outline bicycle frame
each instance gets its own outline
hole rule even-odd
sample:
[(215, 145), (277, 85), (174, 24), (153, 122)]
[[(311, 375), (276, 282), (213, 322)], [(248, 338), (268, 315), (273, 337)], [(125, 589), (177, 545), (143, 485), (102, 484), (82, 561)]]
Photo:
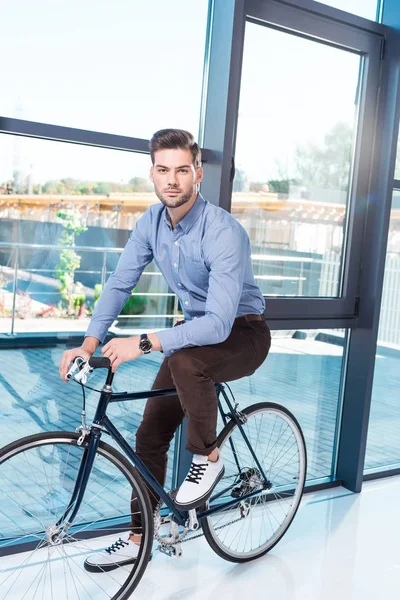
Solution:
[[(90, 429), (91, 433), (89, 444), (85, 449), (74, 488), (70, 503), (63, 515), (56, 525), (68, 528), (72, 525), (81, 505), (86, 488), (93, 465), (97, 448), (101, 438), (102, 432), (108, 433), (129, 458), (145, 481), (165, 503), (179, 525), (184, 526), (188, 517), (188, 512), (179, 510), (175, 505), (171, 496), (167, 493), (140, 459), (127, 441), (107, 416), (106, 411), (109, 403), (176, 395), (176, 388), (130, 393), (113, 393), (111, 386), (113, 375), (110, 370), (106, 382), (101, 392), (93, 423)], [(219, 410), (225, 426), (228, 422), (228, 418), (235, 421), (264, 480), (266, 489), (269, 483), (242, 426), (243, 415), (238, 413), (228, 397), (222, 384), (216, 384), (216, 390)], [(220, 504), (202, 512), (197, 512), (197, 519), (200, 520), (237, 503), (251, 498), (259, 493), (258, 490)], [(230, 440), (232, 449), (239, 472), (240, 472), (239, 456), (234, 447), (232, 440)], [(224, 413), (220, 400), (221, 394), (228, 405), (229, 413)], [(209, 499), (212, 501), (220, 497), (232, 487), (230, 486)], [(66, 519), (72, 510), (67, 522)]]

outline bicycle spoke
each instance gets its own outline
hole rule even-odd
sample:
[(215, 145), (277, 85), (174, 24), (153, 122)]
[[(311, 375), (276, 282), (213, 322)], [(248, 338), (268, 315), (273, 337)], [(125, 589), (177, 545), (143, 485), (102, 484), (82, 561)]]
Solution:
[[(227, 433), (220, 450), (224, 462), (226, 475), (218, 484), (213, 493), (216, 497), (226, 486), (226, 478), (232, 478), (232, 485), (216, 502), (223, 503), (231, 498), (231, 491), (235, 488), (238, 495), (238, 502), (227, 509), (215, 512), (206, 519), (202, 529), (214, 549), (223, 556), (235, 560), (255, 557), (265, 552), (277, 542), (286, 530), (296, 511), (301, 498), (304, 482), (306, 459), (301, 433), (291, 417), (281, 409), (268, 405), (255, 405), (247, 415), (246, 421), (242, 426), (243, 430), (264, 474), (272, 486), (270, 490), (265, 488), (263, 479), (255, 460), (237, 425), (227, 426)], [(260, 491), (241, 504), (240, 495), (258, 491)], [(238, 470), (235, 455), (240, 457), (240, 473)], [(289, 493), (285, 491), (289, 486), (293, 490)]]
[[(136, 472), (116, 450), (110, 447), (105, 451), (98, 448), (93, 466), (77, 516), (67, 531), (56, 524), (69, 506), (85, 448), (77, 445), (76, 438), (63, 434), (52, 439), (50, 434), (38, 434), (21, 442), (21, 450), (8, 451), (5, 459), (0, 458), (0, 496), (3, 500), (0, 514), (1, 548), (10, 548), (17, 543), (34, 543), (30, 550), (7, 556), (0, 569), (0, 596), (6, 600), (17, 597), (21, 600), (54, 600), (60, 595), (67, 600), (111, 600), (121, 597), (120, 591), (122, 587), (131, 593), (142, 575), (146, 565), (143, 559), (139, 568), (133, 563), (109, 570), (99, 566), (97, 574), (85, 569), (85, 560), (104, 551), (111, 544), (110, 537), (128, 531), (133, 517), (139, 519), (144, 513), (152, 533), (151, 507), (145, 503)], [(143, 528), (142, 557), (150, 551), (151, 535)], [(137, 508), (130, 512), (132, 496)], [(125, 555), (120, 550), (119, 561)]]

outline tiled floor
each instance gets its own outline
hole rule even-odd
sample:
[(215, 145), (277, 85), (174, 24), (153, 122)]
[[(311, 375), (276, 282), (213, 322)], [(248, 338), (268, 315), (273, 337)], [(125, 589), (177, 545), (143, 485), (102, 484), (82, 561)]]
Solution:
[[(337, 420), (344, 347), (321, 341), (274, 337), (270, 355), (261, 368), (252, 376), (233, 383), (232, 388), (241, 406), (266, 400), (281, 403), (292, 411), (299, 421), (305, 435), (308, 453), (308, 479), (330, 476), (332, 455)], [(63, 347), (0, 350), (0, 446), (24, 435), (42, 430), (73, 429), (79, 424), (81, 405), (81, 392), (77, 385), (64, 385), (58, 377), (58, 366)], [(383, 466), (400, 462), (400, 438), (398, 434), (400, 374), (400, 353), (377, 356), (366, 462), (367, 467)], [(134, 363), (123, 364), (118, 371), (115, 386), (118, 391), (150, 388), (162, 356), (155, 353)], [(113, 405), (111, 413), (117, 425), (134, 442), (132, 433), (140, 422), (144, 400)], [(88, 393), (88, 420), (93, 415), (97, 394)], [(97, 372), (91, 383), (99, 386), (104, 378), (104, 373)]]
[(182, 559), (171, 559), (156, 555), (135, 594), (135, 598), (151, 600), (227, 600), (232, 598), (249, 597), (288, 600), (398, 600), (400, 580), (400, 551), (398, 541), (400, 537), (400, 520), (398, 506), (400, 490), (400, 477), (365, 484), (361, 495), (354, 495), (341, 488), (305, 496), (302, 507), (284, 539), (265, 557), (246, 564), (238, 565), (227, 563), (215, 555), (206, 545), (204, 540), (187, 543)]
[[(399, 597), (400, 567), (398, 498), (400, 491), (400, 479), (389, 480), (366, 484), (362, 495), (353, 495), (342, 489), (306, 496), (303, 505), (290, 530), (280, 544), (267, 556), (252, 563), (241, 565), (228, 564), (213, 555), (203, 542), (199, 543), (193, 542), (193, 548), (178, 562), (166, 562), (163, 557), (156, 557), (138, 591), (137, 597), (153, 598), (159, 600), (184, 599), (203, 600), (215, 598), (223, 599), (258, 594), (265, 598), (278, 598), (288, 600), (331, 600), (339, 598), (343, 600), (394, 600)], [(155, 584), (152, 572), (163, 579), (165, 583), (162, 588)], [(190, 567), (183, 564), (191, 559)]]
[[(400, 569), (398, 501), (400, 478), (365, 484), (361, 495), (352, 495), (342, 488), (306, 496), (301, 509), (287, 535), (269, 555), (253, 563), (235, 565), (223, 561), (210, 550), (203, 539), (185, 544), (183, 559), (171, 559), (156, 553), (134, 597), (159, 600), (223, 598), (260, 593), (264, 597), (276, 597), (292, 600), (332, 600), (339, 597), (343, 600), (391, 600), (399, 597)], [(320, 341), (285, 338), (274, 340), (273, 349), (267, 361), (253, 376), (234, 383), (232, 387), (241, 405), (267, 400), (279, 402), (290, 408), (299, 420), (306, 437), (309, 461), (308, 478), (329, 476), (335, 431), (342, 365), (343, 347)], [(81, 396), (79, 386), (60, 382), (57, 372), (63, 347), (0, 351), (0, 446), (27, 434), (44, 430), (75, 429), (80, 420)], [(390, 464), (400, 458), (398, 391), (400, 386), (399, 357), (383, 355), (377, 361), (367, 458), (367, 466)], [(121, 365), (116, 380), (116, 390), (149, 389), (162, 358), (155, 353), (133, 365)], [(134, 444), (134, 430), (140, 422), (144, 401), (113, 404), (109, 415)], [(89, 392), (87, 400), (89, 422), (95, 408), (97, 395)], [(98, 371), (90, 383), (95, 387), (101, 385), (105, 375)], [(7, 600), (21, 600), (18, 596), (7, 595)], [(170, 460), (168, 477), (171, 481), (172, 464)], [(64, 600), (61, 593), (56, 600)], [(12, 556), (3, 560), (14, 561)]]
[[(132, 597), (141, 600), (230, 600), (234, 598), (276, 598), (286, 600), (399, 600), (400, 554), (398, 541), (400, 537), (400, 521), (398, 507), (400, 491), (400, 477), (365, 483), (362, 494), (355, 495), (342, 488), (306, 495), (293, 524), (281, 542), (267, 555), (255, 561), (243, 564), (229, 563), (218, 557), (208, 546), (202, 537), (183, 545), (183, 557), (170, 558), (155, 551), (144, 576)], [(60, 584), (57, 588), (57, 600), (68, 600), (68, 591)], [(16, 556), (2, 558), (1, 569), (12, 568)], [(12, 591), (7, 596), (7, 600), (22, 600)], [(31, 569), (41, 568), (39, 563)]]

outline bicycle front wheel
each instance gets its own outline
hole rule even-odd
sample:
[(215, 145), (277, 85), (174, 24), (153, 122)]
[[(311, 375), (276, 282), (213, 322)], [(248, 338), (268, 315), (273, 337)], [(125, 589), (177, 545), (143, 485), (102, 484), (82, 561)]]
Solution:
[[(77, 445), (78, 435), (70, 432), (54, 432), (34, 435), (18, 440), (0, 450), (0, 597), (4, 600), (50, 600), (64, 598), (70, 600), (127, 600), (143, 575), (150, 556), (153, 536), (153, 521), (149, 498), (144, 485), (133, 466), (117, 451), (107, 444), (100, 442), (81, 506), (73, 523), (65, 529), (57, 524), (70, 504), (75, 483), (87, 444)], [(136, 561), (113, 570), (94, 573), (85, 570), (84, 563), (88, 557), (110, 546), (130, 529), (132, 505), (140, 514), (142, 540)]]
[(272, 549), (287, 531), (297, 511), (303, 492), (306, 474), (306, 451), (304, 439), (300, 426), (294, 416), (282, 406), (271, 403), (259, 403), (246, 408), (241, 412), (244, 416), (242, 428), (258, 461), (258, 465), (238, 426), (234, 421), (229, 422), (221, 432), (218, 438), (218, 445), (225, 467), (225, 474), (214, 490), (206, 508), (222, 508), (203, 520), (202, 525), (205, 536), (212, 549), (224, 559), (235, 562), (244, 562), (260, 557)]

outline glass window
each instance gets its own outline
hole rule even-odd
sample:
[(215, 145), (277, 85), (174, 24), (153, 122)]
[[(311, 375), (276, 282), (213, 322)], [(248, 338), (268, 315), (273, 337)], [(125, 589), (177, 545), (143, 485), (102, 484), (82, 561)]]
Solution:
[[(355, 54), (248, 22), (246, 30), (236, 149), (236, 175), (233, 187), (232, 212), (248, 231), (251, 240), (256, 277), (265, 295), (335, 297), (340, 296), (344, 237), (347, 214), (350, 175), (361, 58)], [(253, 68), (261, 59), (263, 63), (262, 71)]]
[(332, 470), (341, 388), (341, 381), (347, 337), (347, 332), (343, 330), (295, 330), (293, 331), (276, 331), (272, 333), (272, 343), (270, 353), (263, 365), (252, 376), (230, 384), (240, 407), (266, 401), (281, 404), (290, 410), (300, 423), (305, 437), (308, 457), (308, 466), (307, 477), (308, 481), (333, 476)]
[(144, 138), (148, 138), (155, 130), (166, 127), (179, 127), (191, 130), (196, 136), (199, 122), (208, 6), (208, 0), (189, 2), (185, 0), (130, 2), (119, 0), (109, 2), (90, 0), (83, 3), (76, 0), (61, 2), (20, 0), (7, 6), (5, 26), (0, 37), (2, 88), (0, 99), (0, 114), (11, 117)]
[[(0, 380), (2, 387), (0, 403), (0, 416), (3, 422), (7, 418), (7, 426), (2, 428), (1, 433), (3, 446), (21, 437), (43, 431), (66, 430), (74, 432), (81, 422), (82, 394), (80, 386), (73, 383), (66, 384), (59, 378), (58, 369), (62, 353), (66, 348), (62, 346), (55, 347), (0, 350), (1, 369)], [(113, 385), (114, 391), (137, 391), (150, 389), (162, 359), (161, 353), (155, 353), (138, 360), (137, 364), (125, 363), (120, 366)], [(111, 404), (108, 411), (110, 418), (131, 444), (135, 447), (135, 432), (142, 419), (145, 400), (137, 400), (133, 402), (124, 402)], [(99, 397), (98, 393), (86, 390), (87, 423), (92, 422)], [(173, 440), (168, 455), (167, 487), (174, 487), (173, 471), (175, 442)], [(105, 378), (105, 370), (100, 370), (93, 373), (89, 384), (96, 388), (101, 388)], [(109, 436), (105, 442), (115, 444)], [(0, 529), (3, 524), (0, 515)]]
[(375, 21), (377, 16), (377, 10), (380, 4), (380, 0), (319, 0), (317, 1), (330, 6), (368, 19)]
[(400, 464), (400, 437), (399, 433), (400, 421), (400, 307), (399, 303), (400, 291), (400, 191), (395, 191), (393, 195), (391, 216), (386, 259), (384, 283), (382, 297), (378, 338), (368, 436), (365, 464), (365, 469), (382, 468)]
[[(96, 301), (108, 276), (114, 269), (131, 230), (140, 216), (151, 204), (159, 202), (149, 179), (150, 157), (146, 155), (14, 136), (1, 135), (0, 143), (0, 333), (36, 331), (40, 322), (40, 331), (85, 331)], [(164, 327), (178, 310), (175, 296), (171, 293), (153, 262), (148, 267), (114, 327), (116, 331), (128, 332), (136, 329)], [(75, 243), (76, 249), (62, 249)]]

